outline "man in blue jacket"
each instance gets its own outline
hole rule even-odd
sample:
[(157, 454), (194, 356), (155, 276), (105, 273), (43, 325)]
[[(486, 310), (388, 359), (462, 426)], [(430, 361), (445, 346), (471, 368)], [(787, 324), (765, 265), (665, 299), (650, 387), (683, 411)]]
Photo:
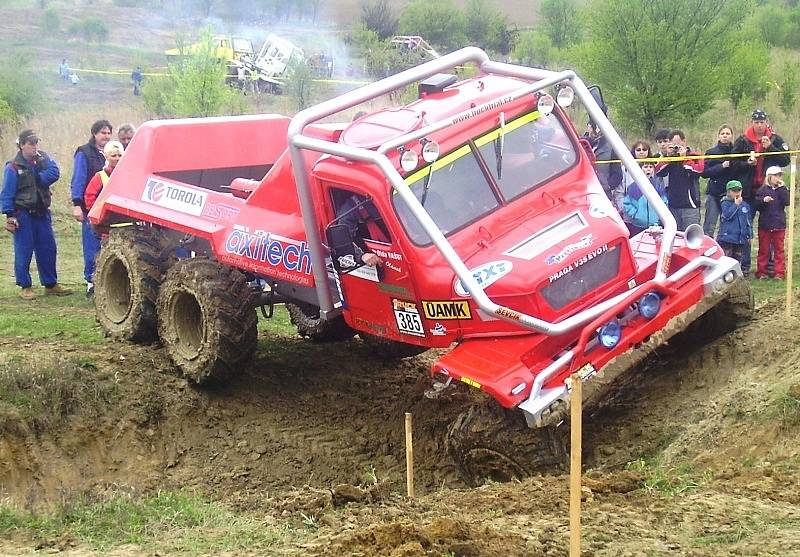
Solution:
[(16, 284), (21, 287), (20, 297), (27, 300), (35, 299), (30, 272), (30, 262), (35, 253), (40, 280), (48, 295), (68, 295), (73, 292), (57, 283), (56, 260), (57, 251), (50, 210), (51, 198), (50, 186), (59, 179), (60, 171), (56, 163), (47, 153), (38, 150), (39, 139), (32, 130), (23, 130), (17, 139), (18, 151), (14, 159), (5, 164), (2, 190), (0, 194), (0, 204), (6, 217), (6, 230), (13, 234), (15, 259), (14, 265)]

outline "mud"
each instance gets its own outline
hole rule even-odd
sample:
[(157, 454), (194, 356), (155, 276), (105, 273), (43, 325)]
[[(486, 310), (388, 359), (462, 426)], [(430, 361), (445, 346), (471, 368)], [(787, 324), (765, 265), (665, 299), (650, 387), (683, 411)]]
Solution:
[[(45, 510), (69, 493), (97, 493), (123, 488), (139, 493), (182, 488), (195, 489), (239, 511), (297, 524), (309, 516), (316, 520), (313, 535), (276, 547), (276, 554), (339, 555), (566, 555), (567, 539), (567, 477), (557, 475), (467, 489), (443, 448), (446, 426), (466, 404), (466, 394), (434, 400), (423, 397), (432, 353), (395, 364), (379, 363), (360, 341), (324, 344), (262, 332), (255, 362), (221, 389), (195, 389), (179, 378), (160, 347), (106, 342), (81, 355), (94, 366), (87, 390), (104, 383), (116, 393), (113, 402), (100, 408), (79, 409), (56, 430), (30, 431), (22, 420), (5, 415), (0, 443), (0, 484), (4, 501), (21, 508)], [(796, 373), (800, 347), (797, 320), (785, 322), (776, 304), (760, 307), (753, 323), (699, 350), (667, 345), (623, 379), (606, 403), (586, 416), (584, 432), (585, 543), (590, 555), (800, 555), (799, 421), (776, 401), (800, 388)], [(416, 500), (405, 499), (403, 413), (414, 413)], [(21, 350), (5, 339), (0, 347), (7, 357), (32, 358), (51, 352), (68, 357), (77, 349), (59, 342)], [(655, 469), (678, 478), (684, 469), (692, 479), (684, 492), (670, 493), (652, 477)], [(656, 469), (637, 466), (649, 458), (661, 463)], [(0, 549), (13, 553), (14, 544)]]

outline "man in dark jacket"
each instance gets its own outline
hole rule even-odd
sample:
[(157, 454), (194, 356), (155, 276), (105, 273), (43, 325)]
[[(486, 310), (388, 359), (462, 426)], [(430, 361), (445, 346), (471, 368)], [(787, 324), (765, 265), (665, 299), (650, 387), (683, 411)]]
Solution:
[[(755, 200), (756, 191), (763, 185), (766, 168), (770, 166), (786, 167), (790, 162), (790, 158), (786, 153), (789, 149), (788, 144), (777, 134), (772, 130), (769, 124), (767, 115), (762, 109), (755, 109), (751, 116), (751, 124), (739, 138), (733, 143), (732, 154), (748, 154), (752, 156), (733, 158), (734, 175), (743, 185), (743, 197), (751, 208), (750, 217), (754, 219), (756, 209)], [(749, 244), (745, 249), (742, 261), (742, 271), (748, 275), (751, 264)]]
[[(624, 210), (623, 205), (624, 194), (622, 169), (620, 163), (614, 163), (596, 164), (595, 170), (604, 191), (614, 206), (621, 214)], [(592, 147), (596, 161), (608, 161), (617, 159), (611, 145), (598, 126), (589, 120), (587, 127), (587, 133), (583, 136), (588, 139)]]
[(17, 140), (18, 152), (14, 159), (6, 163), (0, 201), (2, 211), (7, 217), (5, 229), (14, 235), (15, 273), (16, 284), (21, 287), (20, 297), (27, 300), (35, 299), (30, 272), (30, 262), (35, 253), (40, 280), (45, 289), (45, 293), (52, 295), (67, 295), (73, 292), (57, 283), (56, 260), (57, 252), (50, 211), (51, 197), (50, 187), (58, 180), (60, 173), (57, 163), (46, 153), (38, 150), (39, 139), (32, 130), (23, 130)]
[[(675, 218), (678, 230), (684, 230), (691, 224), (700, 224), (699, 179), (704, 167), (702, 159), (694, 159), (690, 160), (677, 160), (665, 162), (659, 162), (656, 167), (656, 175), (666, 179), (667, 187), (668, 207)], [(668, 154), (670, 158), (679, 158), (699, 155), (687, 146), (684, 132), (680, 130), (673, 130), (671, 134), (670, 150)]]
[(98, 120), (91, 126), (91, 137), (87, 143), (77, 148), (74, 155), (74, 168), (71, 183), (71, 198), (73, 205), (73, 216), (77, 221), (82, 223), (82, 242), (84, 261), (84, 277), (87, 283), (87, 295), (93, 291), (93, 277), (96, 256), (100, 248), (100, 238), (92, 228), (88, 220), (85, 206), (84, 197), (86, 187), (91, 178), (105, 166), (105, 158), (102, 151), (112, 136), (112, 126), (108, 120)]

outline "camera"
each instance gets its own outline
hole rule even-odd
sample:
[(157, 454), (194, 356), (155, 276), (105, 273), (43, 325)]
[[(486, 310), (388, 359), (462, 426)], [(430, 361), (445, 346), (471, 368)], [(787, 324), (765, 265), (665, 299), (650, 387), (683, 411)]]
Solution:
[(679, 154), (680, 150), (680, 146), (676, 144), (671, 144), (669, 148), (671, 154)]

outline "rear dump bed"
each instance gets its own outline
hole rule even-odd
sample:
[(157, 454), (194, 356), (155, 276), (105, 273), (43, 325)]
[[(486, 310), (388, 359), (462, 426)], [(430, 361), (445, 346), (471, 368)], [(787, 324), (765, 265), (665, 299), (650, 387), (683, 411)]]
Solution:
[[(247, 196), (241, 189), (252, 191), (264, 178), (286, 150), (289, 118), (277, 115), (259, 115), (230, 118), (185, 119), (148, 122), (140, 128), (91, 212), (90, 219), (95, 224), (103, 223), (113, 214), (140, 219), (165, 225), (175, 225), (190, 232), (213, 232), (214, 224), (236, 210)], [(250, 187), (231, 188), (234, 181)]]

